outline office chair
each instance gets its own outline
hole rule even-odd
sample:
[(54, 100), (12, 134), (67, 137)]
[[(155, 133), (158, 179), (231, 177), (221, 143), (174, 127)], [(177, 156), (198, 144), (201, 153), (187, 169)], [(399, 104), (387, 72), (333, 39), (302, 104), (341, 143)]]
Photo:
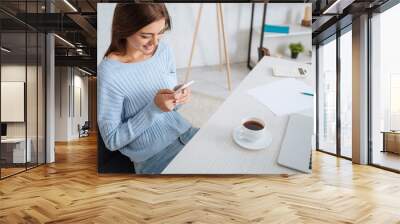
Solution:
[(97, 155), (98, 162), (97, 166), (98, 170), (98, 173), (135, 173), (134, 165), (128, 157), (122, 154), (118, 151), (111, 151), (108, 149), (106, 147), (99, 131), (98, 132), (98, 137), (97, 141), (98, 149), (98, 157)]
[(85, 137), (89, 136), (89, 131), (90, 127), (89, 123), (90, 125), (89, 121), (85, 121), (85, 122), (81, 127), (79, 123), (78, 125), (79, 138), (81, 137)]

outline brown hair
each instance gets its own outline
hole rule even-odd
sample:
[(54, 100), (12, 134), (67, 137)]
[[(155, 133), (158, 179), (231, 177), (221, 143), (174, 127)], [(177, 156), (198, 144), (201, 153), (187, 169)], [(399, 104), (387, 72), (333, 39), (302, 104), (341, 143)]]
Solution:
[(117, 52), (122, 54), (126, 54), (126, 38), (130, 36), (149, 24), (156, 21), (164, 18), (166, 22), (166, 30), (171, 30), (171, 25), (170, 18), (165, 4), (161, 3), (118, 3), (115, 9), (113, 17), (112, 26), (112, 32), (111, 43), (108, 49), (105, 54), (107, 56), (113, 52)]

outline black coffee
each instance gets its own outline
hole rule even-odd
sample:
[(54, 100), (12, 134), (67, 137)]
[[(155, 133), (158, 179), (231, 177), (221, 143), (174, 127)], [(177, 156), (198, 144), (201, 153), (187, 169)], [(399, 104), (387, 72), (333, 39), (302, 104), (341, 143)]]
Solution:
[(263, 129), (264, 127), (262, 124), (256, 121), (246, 121), (243, 125), (248, 129), (253, 130), (257, 130), (255, 131)]

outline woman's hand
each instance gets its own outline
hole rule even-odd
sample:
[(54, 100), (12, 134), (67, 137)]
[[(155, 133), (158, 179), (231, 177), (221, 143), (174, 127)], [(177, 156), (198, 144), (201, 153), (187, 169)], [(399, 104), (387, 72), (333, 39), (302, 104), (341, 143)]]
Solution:
[(176, 104), (185, 104), (189, 102), (190, 100), (191, 94), (191, 90), (188, 88), (186, 88), (181, 91), (181, 92), (176, 94)]
[(176, 105), (176, 95), (174, 94), (175, 92), (169, 89), (162, 89), (158, 91), (154, 99), (155, 104), (164, 112), (168, 112), (173, 110)]

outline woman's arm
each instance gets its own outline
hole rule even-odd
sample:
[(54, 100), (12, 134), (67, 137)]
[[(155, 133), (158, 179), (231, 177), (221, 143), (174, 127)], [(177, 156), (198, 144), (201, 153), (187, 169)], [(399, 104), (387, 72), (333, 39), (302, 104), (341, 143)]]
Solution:
[(133, 141), (147, 129), (148, 129), (157, 118), (159, 114), (163, 113), (155, 103), (153, 99), (139, 112), (125, 121), (122, 121), (121, 117), (123, 110), (123, 105), (124, 97), (121, 93), (120, 90), (102, 78), (101, 73), (98, 78), (98, 124), (100, 133), (107, 148), (112, 151), (117, 150), (127, 145)]
[[(177, 79), (176, 66), (175, 58), (173, 52), (171, 48), (167, 45), (167, 54), (168, 70), (170, 74), (173, 78), (173, 86), (176, 86), (178, 83)], [(173, 111), (176, 111), (180, 109), (183, 105), (184, 104), (179, 103), (174, 107)]]

